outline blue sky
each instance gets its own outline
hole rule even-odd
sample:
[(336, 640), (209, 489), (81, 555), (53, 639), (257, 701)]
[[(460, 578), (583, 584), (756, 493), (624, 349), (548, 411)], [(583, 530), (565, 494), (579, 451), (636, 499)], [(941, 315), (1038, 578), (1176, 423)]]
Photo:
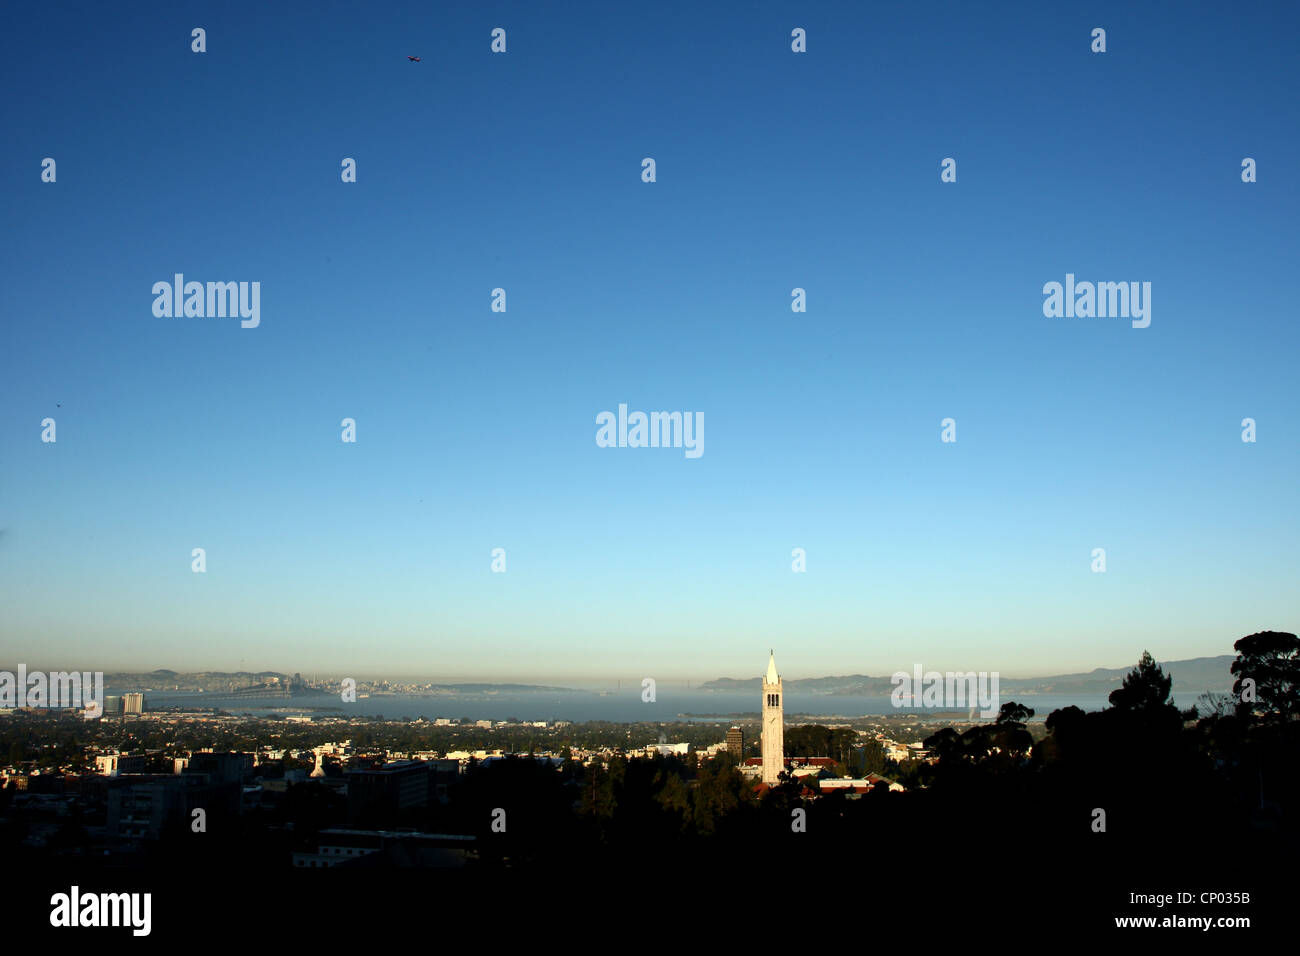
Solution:
[[(1147, 647), (1161, 660), (1220, 654), (1253, 630), (1295, 630), (1300, 602), (1296, 332), (1298, 7), (1098, 4), (1088, 9), (846, 4), (463, 4), (452, 7), (180, 3), (159, 11), (86, 4), (11, 10), (0, 43), (5, 145), (0, 152), (0, 317), (0, 659), (40, 666), (256, 669), (521, 680), (744, 677), (760, 673), (773, 646), (786, 676), (962, 667), (1017, 676), (1128, 665)], [(181, 271), (189, 280), (261, 282), (261, 327), (221, 318), (155, 318), (151, 286)], [(1042, 286), (1069, 273), (1081, 280), (1152, 282), (1152, 321), (1044, 318)], [(703, 412), (706, 450), (597, 448), (595, 416), (618, 407)], [(939, 182), (942, 158), (957, 159), (958, 182)], [(792, 28), (807, 29), (808, 53), (790, 52)], [(206, 548), (207, 573), (190, 572), (191, 548)], [(957, 420), (957, 443), (939, 442), (942, 418)], [(357, 159), (358, 182), (340, 182), (342, 158)], [(790, 312), (792, 288), (807, 289), (808, 312)], [(1245, 156), (1258, 160), (1258, 183), (1240, 182)], [(1107, 549), (1107, 573), (1090, 572), (1092, 548)], [(507, 289), (508, 312), (489, 311), (493, 288)], [(507, 573), (490, 572), (492, 548), (506, 548)], [(357, 420), (357, 443), (340, 442), (342, 418)], [(488, 50), (496, 26), (507, 30), (507, 54)], [(1089, 51), (1095, 26), (1107, 29), (1107, 53)], [(190, 52), (194, 26), (207, 30), (207, 53)], [(44, 417), (57, 419), (57, 443), (39, 440)], [(794, 547), (807, 549), (807, 573), (791, 573)], [(45, 156), (57, 160), (57, 183), (40, 182)], [(640, 181), (645, 156), (657, 160), (657, 183)], [(1246, 416), (1258, 421), (1258, 442), (1240, 441)]]

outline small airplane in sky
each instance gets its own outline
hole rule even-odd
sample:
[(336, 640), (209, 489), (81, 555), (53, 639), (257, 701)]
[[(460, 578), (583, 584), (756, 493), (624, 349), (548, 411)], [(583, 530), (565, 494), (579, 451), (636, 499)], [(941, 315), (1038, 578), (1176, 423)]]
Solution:
[(422, 58), (415, 56), (411, 56), (407, 56), (408, 61), (415, 62), (420, 62)]

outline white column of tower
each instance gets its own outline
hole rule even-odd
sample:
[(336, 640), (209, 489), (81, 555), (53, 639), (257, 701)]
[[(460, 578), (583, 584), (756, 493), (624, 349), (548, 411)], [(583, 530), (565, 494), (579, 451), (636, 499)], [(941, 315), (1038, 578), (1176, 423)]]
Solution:
[(777, 672), (773, 653), (771, 653), (767, 670), (762, 686), (763, 700), (761, 727), (762, 782), (774, 785), (778, 783), (778, 776), (784, 769), (783, 726), (783, 695), (782, 682)]

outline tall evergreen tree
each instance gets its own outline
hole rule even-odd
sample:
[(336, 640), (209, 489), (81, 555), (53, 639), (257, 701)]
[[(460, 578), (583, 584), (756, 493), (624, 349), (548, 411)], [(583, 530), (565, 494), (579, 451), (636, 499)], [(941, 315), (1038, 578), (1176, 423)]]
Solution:
[(1137, 667), (1126, 676), (1121, 687), (1109, 694), (1109, 702), (1116, 710), (1137, 714), (1151, 714), (1173, 707), (1171, 696), (1172, 678), (1163, 671), (1148, 651), (1144, 651)]

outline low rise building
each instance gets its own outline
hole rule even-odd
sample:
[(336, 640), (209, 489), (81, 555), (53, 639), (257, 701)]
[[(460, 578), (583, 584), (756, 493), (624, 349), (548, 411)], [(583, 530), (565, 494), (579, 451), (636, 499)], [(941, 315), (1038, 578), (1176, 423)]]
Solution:
[(115, 777), (124, 774), (140, 774), (145, 772), (147, 758), (143, 755), (131, 755), (119, 753), (95, 756), (96, 772), (102, 775)]
[(420, 833), (420, 832), (334, 828), (320, 831), (316, 850), (293, 853), (293, 866), (300, 868), (377, 865), (405, 867), (436, 868), (459, 867), (476, 857), (476, 838), (470, 835)]
[(871, 773), (862, 778), (835, 778), (821, 779), (818, 783), (821, 793), (841, 791), (854, 794), (862, 794), (870, 792), (878, 785), (884, 785), (889, 791), (901, 792), (905, 789), (902, 784), (875, 773)]

